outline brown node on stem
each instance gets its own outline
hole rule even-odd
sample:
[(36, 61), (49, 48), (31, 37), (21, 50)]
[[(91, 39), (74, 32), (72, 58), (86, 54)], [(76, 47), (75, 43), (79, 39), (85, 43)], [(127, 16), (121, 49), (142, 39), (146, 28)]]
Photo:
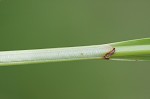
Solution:
[(109, 60), (111, 56), (115, 53), (115, 49), (114, 47), (111, 51), (105, 54), (104, 59)]

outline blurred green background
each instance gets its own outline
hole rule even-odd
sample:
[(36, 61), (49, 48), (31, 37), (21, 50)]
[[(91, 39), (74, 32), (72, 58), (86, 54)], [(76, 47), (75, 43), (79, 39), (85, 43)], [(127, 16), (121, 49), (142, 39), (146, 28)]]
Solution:
[[(62, 47), (100, 44), (139, 38), (150, 37), (150, 0), (109, 0), (111, 1), (103, 0), (0, 0), (0, 51), (44, 48)], [(150, 99), (150, 62), (139, 62), (107, 61), (89, 60), (87, 61), (79, 61), (67, 62), (51, 63), (13, 66), (5, 67), (0, 67), (0, 99)]]

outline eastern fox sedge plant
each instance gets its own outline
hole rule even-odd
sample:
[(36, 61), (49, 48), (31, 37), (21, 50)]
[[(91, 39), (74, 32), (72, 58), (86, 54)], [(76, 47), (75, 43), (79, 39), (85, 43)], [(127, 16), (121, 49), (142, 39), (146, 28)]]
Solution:
[(0, 66), (22, 64), (38, 63), (53, 62), (65, 61), (80, 60), (92, 59), (103, 60), (111, 60), (134, 61), (149, 61), (150, 59), (150, 38), (144, 38), (142, 39), (138, 39), (125, 41), (113, 43), (104, 44), (100, 45), (84, 46), (73, 47), (59, 48), (41, 49), (30, 50), (6, 51), (1, 51), (0, 54)]

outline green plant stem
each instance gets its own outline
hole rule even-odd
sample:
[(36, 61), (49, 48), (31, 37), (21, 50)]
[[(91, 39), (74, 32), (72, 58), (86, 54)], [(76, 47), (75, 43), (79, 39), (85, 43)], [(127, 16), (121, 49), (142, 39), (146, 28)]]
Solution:
[(104, 56), (109, 56), (107, 57), (111, 59), (109, 60), (128, 60), (132, 61), (143, 60), (150, 60), (150, 38), (145, 38), (143, 39), (132, 40), (120, 42), (107, 44), (99, 45), (86, 46), (72, 47), (60, 48), (42, 49), (29, 50), (11, 51), (4, 51), (0, 52), (0, 64), (1, 66), (8, 65), (24, 64), (37, 63), (51, 62), (66, 61), (78, 60), (91, 59), (96, 59), (103, 60), (107, 58)]
[(116, 53), (110, 58), (113, 60), (119, 60), (134, 61), (150, 61), (150, 38), (141, 38), (143, 39), (138, 39), (125, 41), (113, 43), (110, 43), (110, 45), (116, 48)]
[(140, 60), (140, 61), (149, 60), (148, 58), (150, 58), (150, 45), (142, 45), (136, 46), (137, 45), (133, 46), (126, 46), (116, 47), (116, 53), (110, 58), (113, 60), (129, 60), (130, 62), (130, 60), (134, 61), (135, 59), (135, 61)]

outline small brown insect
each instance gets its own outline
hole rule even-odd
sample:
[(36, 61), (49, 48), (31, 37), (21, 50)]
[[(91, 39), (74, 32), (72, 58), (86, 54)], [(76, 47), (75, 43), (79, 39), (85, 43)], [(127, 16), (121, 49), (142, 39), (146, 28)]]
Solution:
[(111, 51), (105, 54), (104, 59), (109, 60), (111, 56), (115, 53), (115, 49), (114, 47)]

